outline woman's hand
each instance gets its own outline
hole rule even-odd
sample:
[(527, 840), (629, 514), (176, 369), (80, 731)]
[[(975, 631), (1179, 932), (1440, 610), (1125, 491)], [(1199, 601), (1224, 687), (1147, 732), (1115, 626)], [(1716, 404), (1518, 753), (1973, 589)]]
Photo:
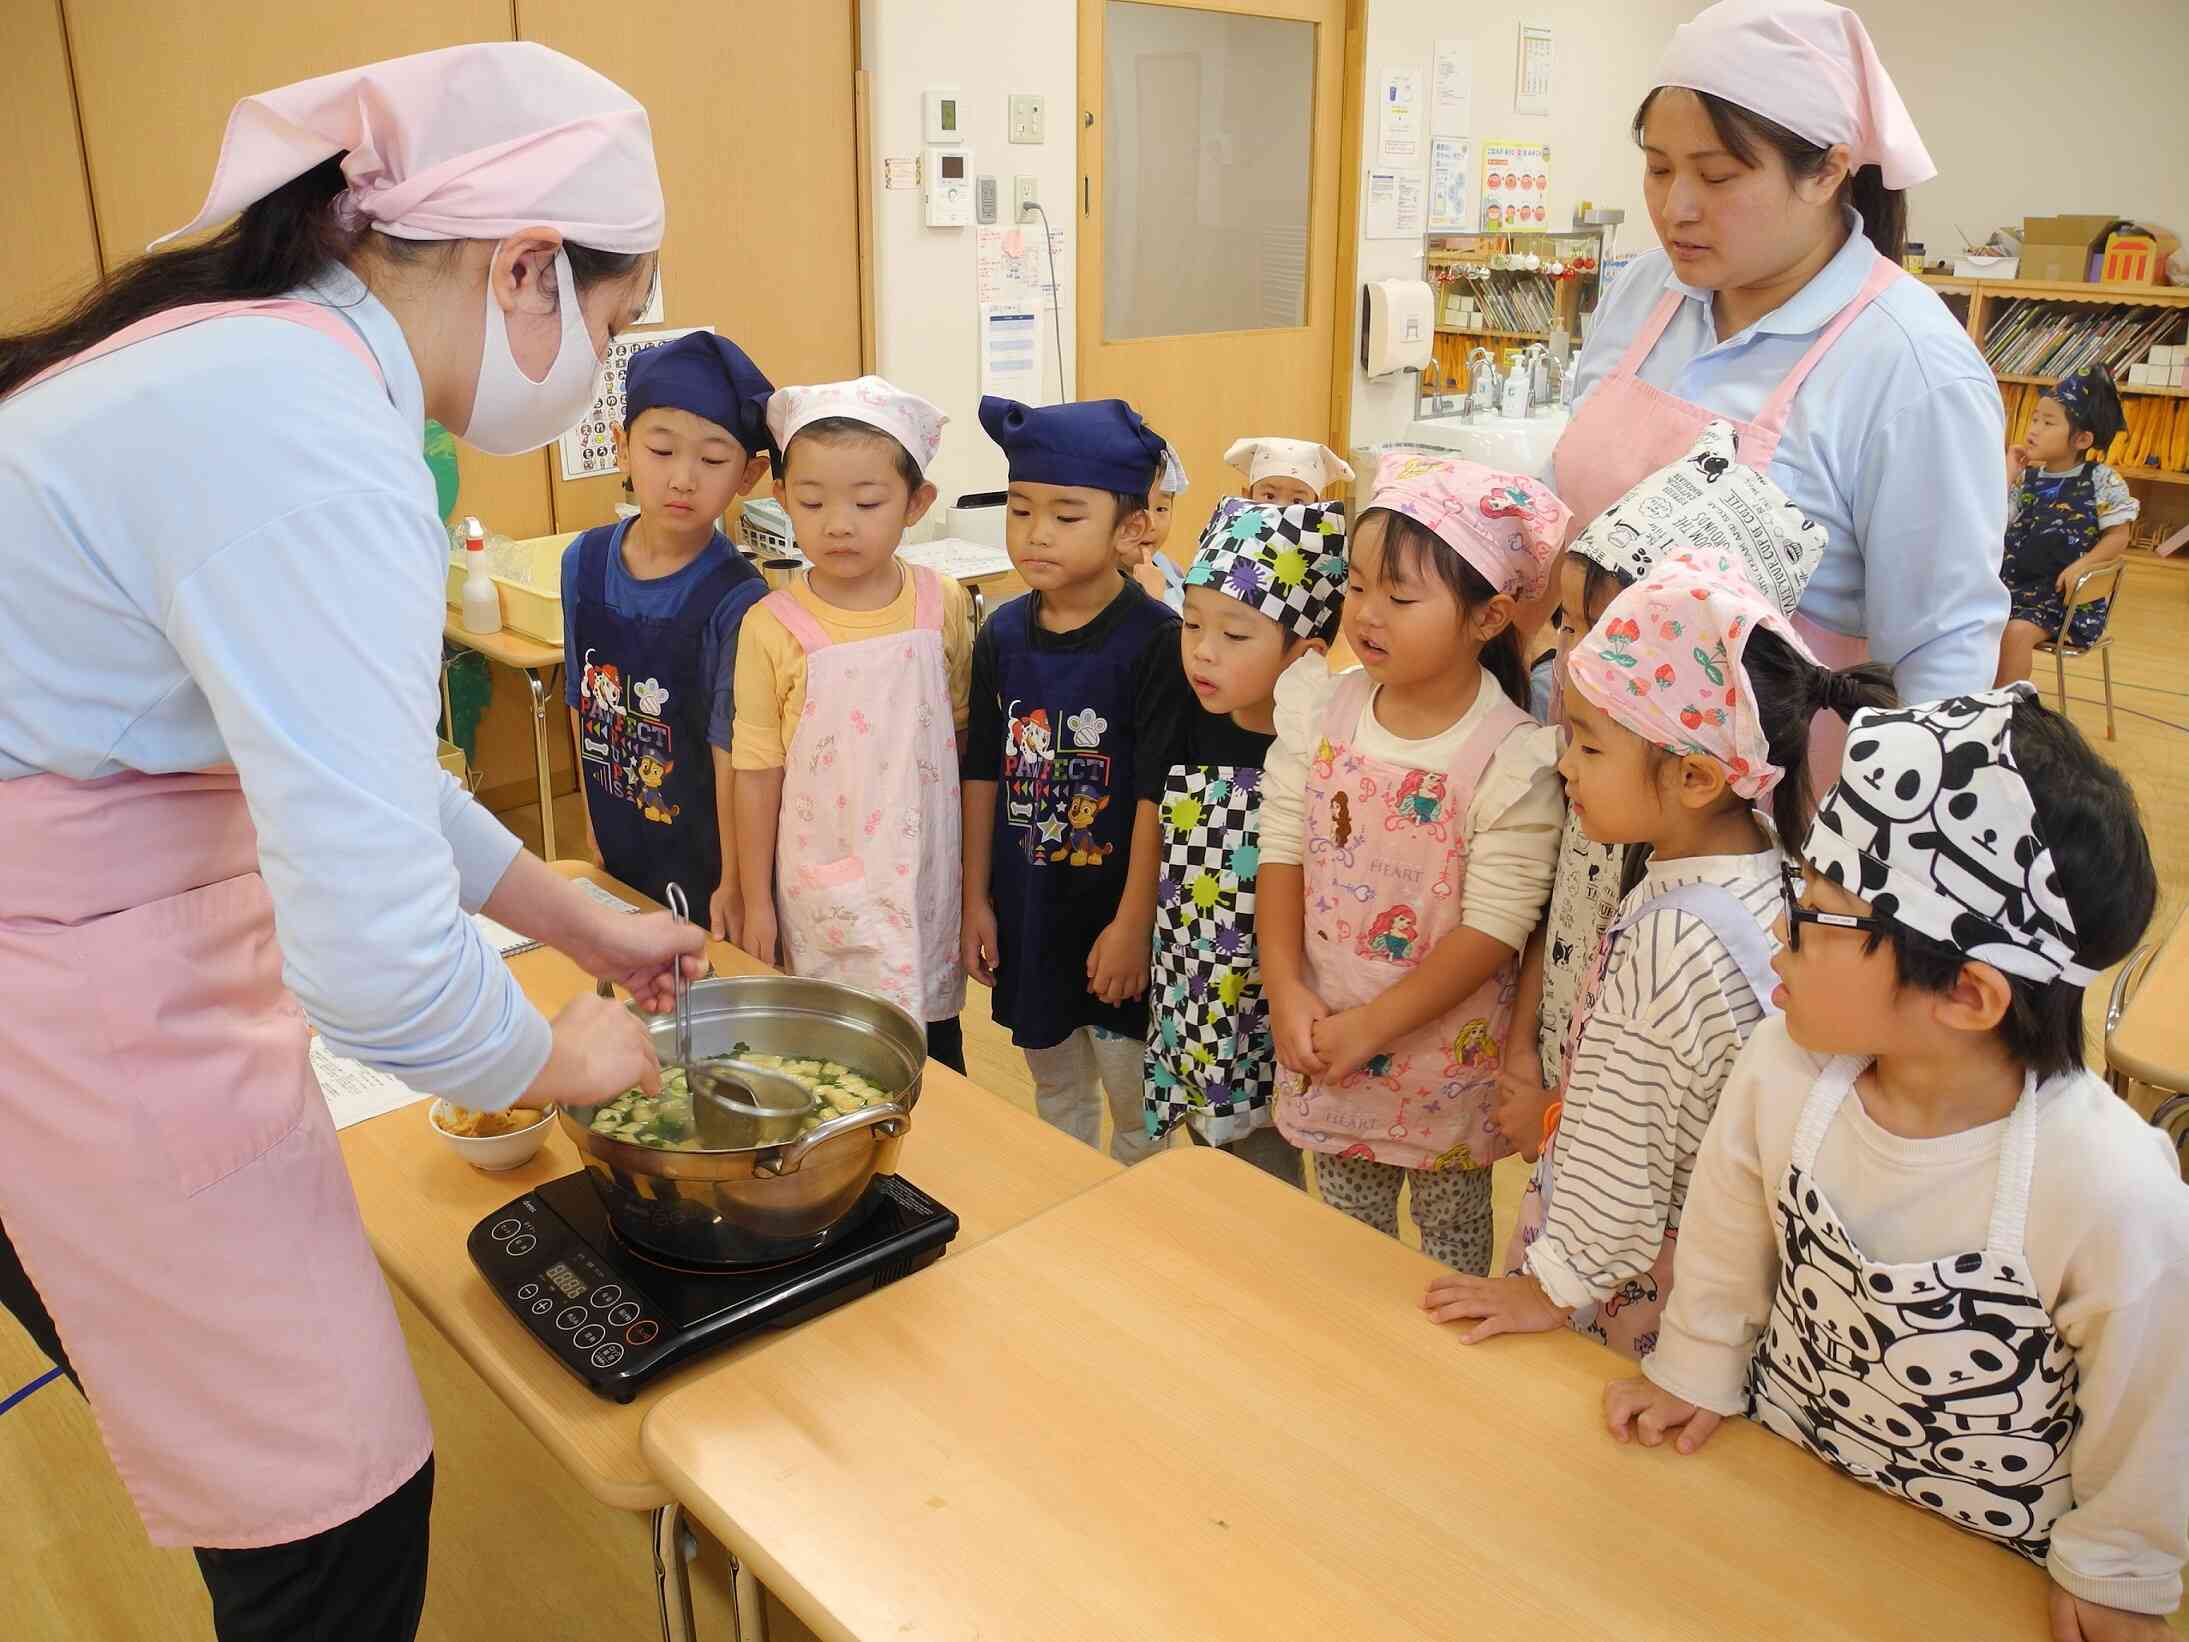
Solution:
[(2052, 1642), (2169, 1642), (2175, 1634), (2164, 1617), (2108, 1607), (2076, 1597), (2055, 1583), (2049, 1586), (2049, 1614)]
[(1572, 1313), (1552, 1303), (1533, 1276), (1486, 1278), (1454, 1273), (1431, 1281), (1421, 1304), (1437, 1324), (1476, 1321), (1477, 1325), (1462, 1336), (1463, 1343), (1471, 1345), (1504, 1333), (1549, 1331), (1566, 1325)]
[(1690, 1455), (1702, 1447), (1723, 1421), (1721, 1416), (1678, 1398), (1639, 1376), (1608, 1383), (1603, 1400), (1607, 1428), (1621, 1444), (1639, 1439), (1643, 1446), (1659, 1447), (1669, 1435), (1677, 1430), (1676, 1451)]
[(586, 993), (573, 1000), (553, 1019), (550, 1058), (517, 1104), (536, 1107), (552, 1103), (573, 1108), (600, 1105), (635, 1086), (652, 1095), (660, 1091), (659, 1060), (645, 1026), (619, 1003)]
[(1328, 1010), (1317, 995), (1302, 983), (1270, 985), (1265, 991), (1270, 1005), (1272, 1032), (1277, 1059), (1283, 1069), (1303, 1077), (1320, 1077), (1325, 1064), (1315, 1045), (1315, 1028), (1328, 1018)]
[(706, 930), (689, 924), (680, 924), (667, 912), (631, 914), (617, 913), (586, 898), (588, 913), (577, 937), (561, 949), (590, 974), (623, 987), (645, 1012), (662, 1013), (674, 1006), (673, 961), (681, 961), (685, 978), (694, 980), (705, 974)]

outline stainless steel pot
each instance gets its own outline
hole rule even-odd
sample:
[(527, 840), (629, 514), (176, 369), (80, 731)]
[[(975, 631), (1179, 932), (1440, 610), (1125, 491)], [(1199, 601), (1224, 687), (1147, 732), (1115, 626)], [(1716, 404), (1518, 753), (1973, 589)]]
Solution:
[[(896, 1096), (885, 1103), (835, 1119), (789, 1142), (715, 1151), (660, 1150), (593, 1133), (582, 1114), (560, 1111), (557, 1122), (577, 1148), (616, 1232), (644, 1250), (678, 1262), (714, 1266), (778, 1263), (813, 1252), (858, 1225), (875, 1174), (892, 1172), (925, 1074), (925, 1029), (902, 1010), (877, 996), (839, 984), (796, 977), (758, 976), (704, 979), (689, 988), (694, 1056), (728, 1055), (740, 1043), (750, 1052), (836, 1061)], [(648, 1016), (647, 1026), (665, 1060), (673, 1053), (674, 1021)]]

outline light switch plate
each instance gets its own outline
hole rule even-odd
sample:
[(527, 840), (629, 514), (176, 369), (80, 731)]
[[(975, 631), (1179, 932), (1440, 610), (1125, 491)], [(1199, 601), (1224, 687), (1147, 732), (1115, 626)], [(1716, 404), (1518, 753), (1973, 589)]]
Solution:
[(996, 225), (998, 216), (998, 179), (992, 175), (982, 175), (977, 178), (975, 202), (975, 222), (979, 225)]
[(1018, 93), (1009, 96), (1009, 142), (1013, 144), (1041, 144), (1045, 139), (1045, 99), (1039, 94)]

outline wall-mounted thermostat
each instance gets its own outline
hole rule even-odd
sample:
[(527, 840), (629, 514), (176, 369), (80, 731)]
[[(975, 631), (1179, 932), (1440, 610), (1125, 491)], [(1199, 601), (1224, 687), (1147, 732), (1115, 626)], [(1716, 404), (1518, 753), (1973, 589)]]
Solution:
[(971, 151), (963, 148), (929, 146), (923, 153), (922, 175), (927, 227), (957, 227), (971, 225), (973, 219), (975, 188)]
[(923, 94), (924, 140), (929, 145), (962, 143), (966, 138), (961, 118), (962, 103), (957, 88), (930, 88)]

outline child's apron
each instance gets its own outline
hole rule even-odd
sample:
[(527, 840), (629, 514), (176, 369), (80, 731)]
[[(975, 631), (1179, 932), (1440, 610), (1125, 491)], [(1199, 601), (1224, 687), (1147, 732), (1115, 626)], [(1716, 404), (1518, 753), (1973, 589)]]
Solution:
[[(1686, 296), (1669, 288), (1612, 372), (1591, 390), (1576, 410), (1553, 454), (1556, 491), (1573, 512), (1568, 541), (1645, 477), (1681, 459), (1712, 420), (1729, 420), (1735, 429), (1738, 460), (1757, 471), (1766, 470), (1782, 438), (1796, 394), (1811, 371), (1864, 309), (1907, 272), (1879, 254), (1862, 286), (1776, 388), (1755, 421), (1742, 422), (1653, 386), (1637, 374)], [(1837, 670), (1868, 659), (1866, 636), (1837, 634), (1796, 612), (1791, 623), (1822, 664)], [(1812, 723), (1809, 761), (1812, 779), (1820, 792), (1837, 778), (1845, 731), (1836, 715), (1820, 712)]]
[(713, 754), (705, 735), (717, 685), (702, 669), (705, 632), (721, 603), (742, 584), (760, 580), (718, 534), (705, 551), (706, 567), (675, 615), (658, 618), (622, 614), (607, 602), (609, 561), (620, 553), (630, 520), (588, 531), (579, 541), (572, 662), (580, 667), (579, 763), (589, 817), (608, 872), (661, 903), (671, 882), (681, 885), (693, 907), (705, 907), (723, 878)]
[[(1499, 695), (1445, 772), (1423, 771), (1363, 756), (1355, 750), (1375, 689), (1369, 675), (1358, 669), (1342, 677), (1323, 716), (1321, 741), (1307, 778), (1304, 959), (1306, 983), (1332, 1014), (1369, 1003), (1411, 972), (1438, 941), (1461, 927), (1467, 871), (1465, 815), (1487, 767), (1507, 737), (1534, 721)], [(1501, 1053), (1517, 982), (1517, 963), (1509, 959), (1454, 1009), (1388, 1046), (1359, 1070), (1334, 1085), (1280, 1076), (1276, 1121), (1285, 1138), (1303, 1149), (1417, 1169), (1482, 1168), (1514, 1150), (1493, 1121)]]
[[(1570, 1070), (1588, 1025), (1619, 937), (1643, 918), (1660, 910), (1682, 911), (1702, 921), (1734, 961), (1767, 1015), (1776, 1013), (1769, 1001), (1775, 988), (1771, 940), (1739, 897), (1721, 884), (1697, 881), (1677, 885), (1648, 899), (1610, 925), (1589, 968), (1581, 998), (1573, 1010), (1563, 1060)], [(1668, 1229), (1652, 1265), (1602, 1302), (1576, 1309), (1570, 1326), (1638, 1359), (1654, 1349), (1659, 1322), (1672, 1288), (1676, 1231)], [(1521, 1201), (1505, 1262), (1507, 1276), (1524, 1275), (1526, 1252), (1546, 1223), (1557, 1172), (1558, 1139), (1555, 1132), (1543, 1149)], [(1613, 1099), (1616, 1092), (1598, 1089), (1589, 1099)]]
[(780, 929), (790, 970), (876, 991), (924, 1023), (957, 1018), (966, 996), (959, 937), (962, 906), (962, 817), (953, 714), (944, 659), (941, 583), (932, 570), (908, 565), (915, 589), (914, 627), (904, 632), (838, 643), (788, 589), (772, 593), (761, 603), (801, 645), (807, 668), (803, 713), (787, 748), (777, 845), (776, 879)]
[[(387, 1289), (366, 1238), (328, 1110), (309, 1065), (307, 1022), (282, 982), (282, 961), (253, 827), (235, 772), (219, 771), (78, 781), (42, 774), (0, 784), (0, 1065), (0, 1215), (79, 1375), (104, 1443), (155, 1545), (248, 1549), (301, 1539), (357, 1517), (409, 1479), (431, 1454), (431, 1430)], [(347, 324), (315, 303), (278, 301), (181, 307), (128, 328), (48, 375), (153, 336), (220, 316), (256, 314), (306, 325), (352, 351), (380, 379), (379, 363)]]
[(1774, 1222), (1780, 1270), (1770, 1323), (1748, 1370), (1749, 1416), (1849, 1475), (1894, 1493), (2042, 1564), (2053, 1522), (2074, 1504), (2070, 1467), (2080, 1416), (2077, 1361), (2043, 1303), (2023, 1243), (2038, 1136), (2034, 1076), (2028, 1075), (2002, 1142), (1995, 1202), (1984, 1248), (1894, 1265), (1872, 1261), (1856, 1246), (1814, 1176), (1817, 1151), (1866, 1061), (1842, 1056), (1824, 1066), (1806, 1099), (1778, 1195)]
[(1170, 770), (1160, 811), (1162, 852), (1152, 966), (1144, 1102), (1148, 1133), (1159, 1138), (1184, 1120), (1213, 1145), (1231, 1144), (1270, 1122), (1276, 1067), (1254, 936), (1262, 769), (1222, 765), (1179, 765)]

